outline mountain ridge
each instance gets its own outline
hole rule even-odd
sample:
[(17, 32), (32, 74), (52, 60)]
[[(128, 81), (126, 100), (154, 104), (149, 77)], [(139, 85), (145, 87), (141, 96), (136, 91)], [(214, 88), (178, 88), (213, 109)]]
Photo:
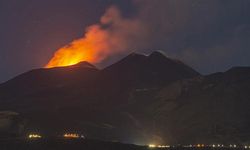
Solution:
[(230, 143), (250, 142), (250, 127), (248, 129), (250, 113), (247, 108), (250, 107), (249, 99), (250, 81), (250, 71), (249, 67), (241, 67), (233, 68), (225, 72), (211, 74), (205, 76), (201, 75), (190, 67), (181, 62), (166, 57), (162, 54), (158, 52), (149, 55), (144, 55), (133, 53), (114, 64), (106, 68), (100, 70), (86, 62), (67, 67), (62, 67), (46, 69), (40, 69), (26, 73), (0, 85), (0, 110), (5, 110), (19, 113), (28, 122), (22, 130), (24, 133), (31, 132), (38, 129), (42, 132), (52, 135), (63, 132), (68, 129), (85, 133), (87, 137), (102, 139), (145, 144), (153, 142), (160, 143), (178, 144), (203, 143), (211, 144), (213, 142), (223, 143), (232, 142)]

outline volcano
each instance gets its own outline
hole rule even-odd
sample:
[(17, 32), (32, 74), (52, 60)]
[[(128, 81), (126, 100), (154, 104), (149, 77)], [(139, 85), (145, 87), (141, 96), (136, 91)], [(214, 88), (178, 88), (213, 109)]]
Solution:
[(103, 69), (99, 69), (93, 65), (87, 62), (81, 62), (75, 65), (65, 67), (45, 68), (32, 70), (16, 77), (0, 85), (0, 109), (5, 112), (12, 112), (19, 121), (13, 121), (13, 117), (6, 117), (4, 114), (0, 120), (7, 121), (12, 128), (6, 127), (0, 130), (5, 135), (14, 134), (8, 130), (15, 128), (19, 128), (14, 136), (21, 136), (29, 132), (38, 131), (46, 135), (54, 136), (69, 131), (75, 131), (84, 133), (86, 137), (114, 141), (119, 141), (139, 144), (158, 143), (179, 144), (220, 142), (223, 143), (232, 142), (237, 143), (250, 141), (250, 136), (249, 119), (250, 113), (248, 109), (250, 105), (249, 101), (250, 95), (248, 91), (250, 90), (250, 67), (236, 67), (227, 71), (204, 76), (179, 60), (172, 59), (159, 52), (154, 52), (149, 55), (133, 53), (119, 61)]

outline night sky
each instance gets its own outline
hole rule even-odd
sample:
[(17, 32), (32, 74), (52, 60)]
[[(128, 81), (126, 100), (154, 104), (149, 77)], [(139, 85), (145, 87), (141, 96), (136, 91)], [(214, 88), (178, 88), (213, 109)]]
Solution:
[(120, 10), (124, 19), (128, 18), (140, 22), (140, 26), (144, 32), (136, 32), (130, 37), (125, 37), (129, 40), (133, 39), (133, 43), (130, 42), (126, 47), (127, 50), (108, 57), (103, 61), (97, 65), (101, 67), (105, 66), (117, 60), (133, 51), (144, 53), (148, 53), (157, 50), (163, 51), (167, 56), (180, 59), (198, 71), (204, 74), (227, 70), (233, 66), (250, 66), (250, 0), (0, 0), (0, 16), (1, 20), (0, 31), (0, 82), (3, 82), (19, 74), (31, 69), (43, 67), (46, 65), (57, 49), (84, 35), (85, 28), (91, 25), (99, 22), (100, 18), (111, 5), (116, 5)]

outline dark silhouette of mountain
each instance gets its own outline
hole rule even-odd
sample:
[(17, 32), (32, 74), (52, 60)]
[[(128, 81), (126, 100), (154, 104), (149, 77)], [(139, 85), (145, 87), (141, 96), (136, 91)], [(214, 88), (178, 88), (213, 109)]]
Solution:
[(14, 140), (8, 140), (0, 141), (1, 148), (5, 150), (24, 150), (28, 149), (37, 150), (84, 150), (82, 149), (89, 150), (139, 150), (148, 150), (148, 146), (139, 146), (130, 144), (126, 144), (115, 142), (111, 142), (95, 140), (85, 139), (62, 139), (56, 138), (58, 139), (41, 139), (35, 140), (37, 139), (29, 140), (31, 139), (21, 140), (20, 139)]
[(39, 69), (35, 69), (20, 75), (0, 85), (0, 98), (4, 101), (14, 101), (23, 97), (27, 97), (33, 99), (30, 97), (37, 95), (41, 95), (48, 96), (50, 93), (59, 92), (58, 94), (64, 91), (60, 90), (71, 88), (77, 88), (78, 84), (82, 84), (83, 87), (88, 85), (91, 81), (96, 76), (99, 71), (96, 67), (92, 65), (87, 62), (81, 62), (81, 63), (67, 67), (58, 67), (49, 69), (43, 68)]
[[(159, 52), (154, 52), (148, 56), (140, 54), (132, 53), (126, 57), (114, 64), (105, 68), (101, 71), (98, 83), (101, 83), (99, 92), (102, 93), (101, 101), (104, 99), (106, 99), (105, 103), (110, 103), (117, 106), (120, 105), (125, 105), (129, 102), (127, 100), (130, 95), (131, 90), (144, 88), (157, 89), (161, 88), (161, 87), (177, 80), (182, 79), (194, 77), (200, 75), (200, 74), (186, 65), (180, 62), (176, 62), (175, 60), (168, 58)], [(116, 99), (119, 98), (119, 100)]]
[(250, 138), (249, 118), (250, 114), (248, 110), (250, 94), (250, 67), (236, 67), (224, 72), (203, 76), (191, 68), (180, 61), (169, 58), (158, 52), (154, 52), (149, 56), (133, 53), (124, 58), (116, 63), (101, 70), (86, 62), (84, 62), (68, 67), (64, 67), (36, 69), (20, 75), (11, 80), (0, 85), (0, 110), (5, 110), (17, 112), (26, 120), (24, 132), (38, 131), (47, 135), (55, 135), (67, 131), (77, 131), (85, 134), (87, 137), (105, 140), (120, 141), (132, 143), (143, 144), (155, 142), (156, 143), (174, 144), (183, 143), (204, 143), (211, 144), (212, 142), (225, 143), (232, 142), (237, 143), (248, 142)]
[(179, 61), (171, 60), (173, 59), (168, 58), (161, 53), (156, 51), (151, 54), (152, 55), (147, 56), (139, 54), (133, 53), (124, 58), (118, 62), (106, 68), (101, 72), (103, 72), (110, 75), (112, 78), (116, 78), (118, 80), (126, 80), (124, 81), (129, 82), (135, 86), (141, 86), (143, 87), (151, 85), (152, 86), (158, 86), (170, 83), (171, 82), (181, 79), (194, 77), (199, 75), (199, 73), (183, 63)]
[(14, 91), (16, 96), (21, 95), (23, 95), (40, 91), (45, 90), (47, 90), (51, 88), (60, 88), (66, 86), (77, 84), (79, 82), (86, 82), (95, 75), (99, 71), (96, 67), (92, 65), (87, 62), (82, 62), (80, 63), (72, 66), (66, 67), (59, 67), (48, 69), (44, 68), (32, 70), (26, 73), (20, 75), (11, 80), (10, 80), (5, 83), (0, 85), (0, 88), (6, 92), (2, 94), (8, 94), (7, 90), (8, 91), (10, 91), (9, 95), (13, 96)]

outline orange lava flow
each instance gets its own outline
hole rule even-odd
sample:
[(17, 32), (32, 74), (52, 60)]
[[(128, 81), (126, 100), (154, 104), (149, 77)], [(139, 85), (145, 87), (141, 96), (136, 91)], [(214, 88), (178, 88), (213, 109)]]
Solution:
[(84, 45), (80, 43), (78, 42), (80, 41), (76, 41), (71, 44), (67, 46), (63, 47), (56, 51), (53, 57), (46, 66), (46, 68), (58, 67), (63, 66), (68, 66), (76, 64), (82, 61), (92, 61), (93, 59), (91, 54), (89, 50), (91, 48), (87, 46), (89, 45)]
[(87, 61), (91, 63), (96, 63), (104, 59), (110, 52), (108, 51), (109, 47), (107, 40), (108, 36), (108, 34), (97, 25), (92, 25), (94, 26), (89, 27), (87, 32), (83, 38), (78, 39), (63, 47), (57, 50), (52, 58), (45, 67), (46, 68), (68, 66), (76, 64), (82, 61)]

